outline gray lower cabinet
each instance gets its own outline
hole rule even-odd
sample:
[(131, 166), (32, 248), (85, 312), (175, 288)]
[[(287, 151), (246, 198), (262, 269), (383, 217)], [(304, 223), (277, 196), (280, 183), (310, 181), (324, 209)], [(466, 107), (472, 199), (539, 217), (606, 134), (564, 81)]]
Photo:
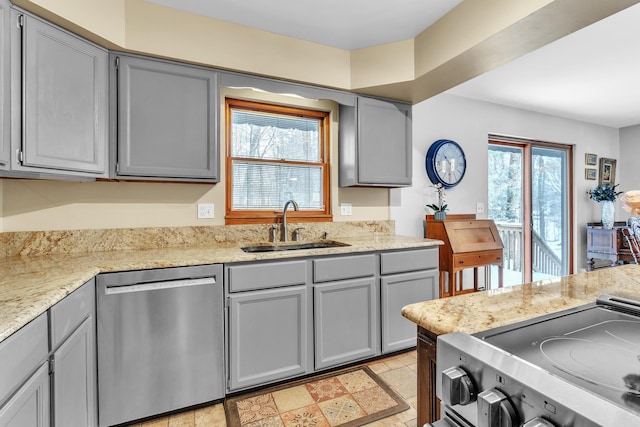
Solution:
[(13, 10), (12, 17), (15, 23), (11, 37), (12, 99), (13, 120), (12, 125), (13, 171), (69, 175), (95, 178), (108, 177), (108, 52), (68, 32), (26, 13)]
[(401, 311), (405, 305), (438, 298), (438, 247), (424, 249), (381, 253), (381, 295), (382, 353), (388, 353), (416, 346), (416, 331), (415, 324), (402, 316)]
[(97, 393), (95, 327), (95, 279), (92, 279), (49, 309), (50, 320), (49, 331), (51, 347), (50, 366), (52, 386), (52, 415), (54, 427), (86, 427), (97, 426)]
[(4, 170), (9, 168), (10, 156), (10, 119), (11, 115), (10, 90), (10, 21), (11, 17), (10, 10), (10, 3), (5, 0), (0, 0), (0, 170)]
[(47, 314), (44, 313), (23, 327), (0, 344), (0, 410), (0, 427), (48, 427), (50, 423), (50, 400), (48, 350), (47, 321)]
[(315, 358), (315, 368), (318, 370), (377, 355), (379, 354), (379, 334), (378, 291), (377, 280), (374, 276), (367, 278), (355, 279), (314, 285)]
[(412, 181), (412, 168), (411, 105), (404, 103), (358, 96), (356, 106), (340, 105), (339, 183), (341, 187), (352, 186), (397, 187), (410, 186)]
[(219, 109), (217, 73), (205, 68), (121, 54), (112, 54), (111, 93), (112, 115), (117, 118), (114, 122), (113, 135), (118, 135), (115, 144), (115, 177), (124, 179), (169, 180), (208, 182), (219, 182), (218, 113)]
[(307, 286), (308, 276), (308, 262), (304, 260), (269, 262), (227, 266), (225, 270), (225, 282), (229, 293), (227, 299), (228, 333), (227, 341), (228, 355), (228, 390), (233, 391), (297, 376), (312, 372), (312, 328), (310, 302)]

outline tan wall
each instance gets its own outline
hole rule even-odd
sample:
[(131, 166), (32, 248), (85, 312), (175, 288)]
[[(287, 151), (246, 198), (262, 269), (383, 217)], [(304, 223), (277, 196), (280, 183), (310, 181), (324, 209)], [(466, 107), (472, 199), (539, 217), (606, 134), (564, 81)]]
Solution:
[[(109, 228), (128, 228), (224, 224), (225, 204), (225, 183), (211, 184), (144, 183), (124, 182), (77, 182), (0, 179), (0, 231), (22, 231)], [(329, 101), (317, 101), (245, 90), (224, 89), (221, 99), (221, 176), (225, 177), (224, 110), (224, 96), (266, 101), (331, 111), (331, 207), (336, 221), (389, 220), (389, 190), (376, 188), (338, 188), (338, 141), (337, 104)], [(215, 203), (215, 219), (196, 219), (197, 203)], [(340, 216), (339, 203), (352, 203), (353, 216)]]

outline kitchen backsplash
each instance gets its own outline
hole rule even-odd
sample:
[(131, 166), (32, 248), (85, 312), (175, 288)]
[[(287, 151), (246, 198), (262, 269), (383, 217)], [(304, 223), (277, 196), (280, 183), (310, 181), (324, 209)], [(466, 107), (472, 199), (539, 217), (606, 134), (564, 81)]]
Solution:
[[(0, 257), (27, 256), (37, 256), (58, 253), (74, 253), (122, 250), (141, 250), (185, 246), (195, 247), (239, 243), (240, 244), (270, 241), (271, 228), (269, 224), (249, 225), (198, 226), (178, 227), (138, 228), (78, 230), (9, 232), (0, 233)], [(343, 237), (362, 237), (378, 235), (389, 235), (395, 233), (395, 222), (391, 220), (385, 221), (367, 221), (316, 223), (290, 223), (289, 231), (302, 227), (302, 240), (318, 240), (327, 232), (329, 239)]]

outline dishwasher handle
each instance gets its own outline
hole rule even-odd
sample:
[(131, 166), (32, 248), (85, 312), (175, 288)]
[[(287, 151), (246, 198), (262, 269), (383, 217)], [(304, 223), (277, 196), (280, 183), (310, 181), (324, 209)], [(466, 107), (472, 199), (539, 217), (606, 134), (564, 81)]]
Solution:
[(205, 278), (172, 280), (133, 284), (119, 285), (109, 285), (105, 286), (105, 295), (109, 295), (158, 290), (185, 287), (207, 285), (212, 285), (216, 284), (216, 277), (207, 277)]

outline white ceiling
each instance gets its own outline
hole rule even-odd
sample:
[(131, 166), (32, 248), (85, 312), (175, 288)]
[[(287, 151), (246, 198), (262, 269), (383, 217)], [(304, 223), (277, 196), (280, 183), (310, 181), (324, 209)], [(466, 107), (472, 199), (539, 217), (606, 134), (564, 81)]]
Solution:
[[(640, 3), (614, 15), (449, 90), (451, 94), (618, 128), (640, 124), (640, 9)], [(243, 25), (343, 49), (351, 50), (413, 38), (463, 0), (328, 0), (318, 3), (307, 0), (146, 0), (151, 2)]]
[(413, 38), (461, 2), (462, 0), (326, 0), (319, 2), (307, 0), (146, 0), (150, 2), (213, 18), (325, 45), (348, 50), (359, 49)]

